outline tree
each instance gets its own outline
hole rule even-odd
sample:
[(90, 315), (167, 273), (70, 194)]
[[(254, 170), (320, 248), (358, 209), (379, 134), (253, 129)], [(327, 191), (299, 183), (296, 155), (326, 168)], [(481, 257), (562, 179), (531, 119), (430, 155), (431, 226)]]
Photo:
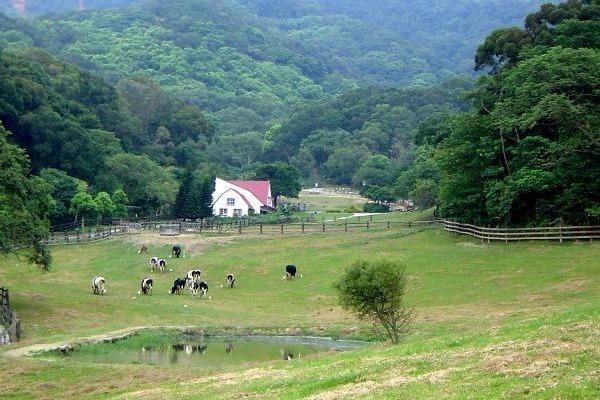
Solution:
[(403, 336), (408, 332), (408, 328), (414, 317), (414, 309), (404, 303), (404, 298), (406, 291), (406, 266), (404, 262), (382, 261), (362, 261), (354, 262), (346, 271), (340, 280), (335, 285), (341, 306), (345, 309), (354, 312), (360, 319), (372, 322), (376, 331), (380, 332), (381, 326), (392, 343), (397, 344)]
[(77, 222), (78, 217), (81, 216), (82, 230), (85, 228), (85, 217), (94, 218), (98, 213), (98, 206), (91, 195), (85, 192), (79, 192), (74, 195), (71, 201), (70, 213), (75, 216), (75, 222)]
[(195, 172), (191, 185), (188, 192), (184, 209), (184, 217), (194, 219), (201, 219), (210, 217), (213, 213), (212, 206), (212, 194), (214, 191), (214, 185), (215, 179), (214, 175), (204, 174), (200, 172)]
[(395, 169), (393, 164), (385, 155), (377, 154), (366, 159), (362, 164), (356, 173), (353, 178), (353, 184), (356, 186), (388, 186), (394, 181)]
[(49, 222), (48, 217), (53, 204), (49, 185), (40, 178), (30, 176), (29, 161), (24, 151), (17, 146), (8, 143), (8, 133), (0, 122), (0, 254), (14, 254), (25, 257), (30, 262), (46, 270), (50, 267), (51, 257), (44, 240), (49, 236)]
[(50, 185), (52, 198), (54, 199), (54, 205), (50, 217), (52, 224), (62, 224), (67, 222), (72, 218), (69, 212), (70, 202), (74, 195), (78, 192), (87, 190), (87, 183), (76, 178), (70, 176), (64, 172), (53, 168), (44, 168), (39, 175), (44, 181)]
[(417, 180), (414, 190), (410, 192), (410, 197), (414, 202), (416, 206), (422, 209), (433, 207), (436, 203), (438, 192), (438, 184), (434, 180), (430, 179), (423, 180)]
[(120, 219), (127, 218), (128, 214), (127, 207), (129, 200), (127, 195), (122, 189), (118, 189), (113, 192), (112, 200), (115, 207), (113, 214), (116, 217)]
[(98, 208), (99, 221), (101, 221), (105, 218), (111, 218), (115, 210), (115, 206), (109, 194), (105, 192), (99, 192), (96, 196), (94, 200)]
[(127, 193), (130, 203), (141, 208), (143, 212), (159, 212), (172, 205), (175, 200), (178, 189), (178, 183), (169, 169), (162, 167), (148, 157), (131, 154), (120, 153), (110, 157), (106, 161), (106, 169), (102, 171), (99, 179), (101, 188), (106, 191), (113, 191), (120, 188)]
[(255, 179), (259, 179), (270, 180), (274, 207), (276, 207), (278, 198), (283, 195), (289, 197), (296, 197), (302, 188), (301, 183), (301, 176), (298, 170), (293, 166), (289, 164), (281, 162), (277, 162), (272, 164), (264, 164), (257, 167), (255, 171)]
[(325, 168), (325, 175), (335, 183), (344, 184), (349, 184), (352, 182), (352, 178), (362, 163), (368, 155), (368, 149), (364, 146), (352, 147), (340, 147), (335, 150), (328, 159), (324, 166)]

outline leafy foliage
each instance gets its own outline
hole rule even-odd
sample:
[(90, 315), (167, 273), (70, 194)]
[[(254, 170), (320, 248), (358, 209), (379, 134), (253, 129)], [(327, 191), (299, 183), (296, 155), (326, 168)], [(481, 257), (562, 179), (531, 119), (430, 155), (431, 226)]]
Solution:
[(50, 255), (44, 243), (49, 235), (49, 223), (48, 218), (52, 205), (49, 186), (39, 177), (30, 176), (29, 162), (23, 150), (8, 142), (8, 133), (0, 122), (0, 254), (14, 253), (26, 256), (29, 261), (45, 269), (49, 268), (51, 261)]
[[(492, 75), (482, 77), (472, 96), (475, 111), (448, 122), (450, 136), (440, 144), (438, 158), (442, 176), (440, 186), (441, 211), (446, 216), (466, 221), (499, 225), (529, 223), (550, 223), (558, 219), (575, 223), (583, 223), (594, 217), (587, 212), (600, 202), (600, 108), (598, 97), (600, 86), (600, 53), (595, 33), (584, 27), (600, 20), (598, 6), (589, 2), (572, 1), (559, 5), (544, 5), (539, 12), (526, 17), (528, 44), (512, 54), (496, 50), (493, 62), (481, 62), (492, 67)], [(496, 32), (485, 41), (495, 40)]]
[(350, 266), (335, 287), (338, 292), (340, 304), (345, 309), (352, 311), (361, 319), (373, 322), (375, 326), (380, 325), (392, 343), (396, 344), (407, 333), (409, 325), (412, 321), (414, 314), (413, 308), (406, 305), (404, 299), (406, 292), (406, 266), (404, 262), (381, 261), (359, 261)]
[(277, 201), (280, 196), (296, 197), (302, 188), (300, 180), (301, 176), (297, 169), (293, 166), (282, 162), (278, 162), (271, 164), (264, 164), (257, 167), (255, 171), (255, 179), (262, 180), (270, 180), (272, 196), (273, 198), (273, 206), (277, 208)]

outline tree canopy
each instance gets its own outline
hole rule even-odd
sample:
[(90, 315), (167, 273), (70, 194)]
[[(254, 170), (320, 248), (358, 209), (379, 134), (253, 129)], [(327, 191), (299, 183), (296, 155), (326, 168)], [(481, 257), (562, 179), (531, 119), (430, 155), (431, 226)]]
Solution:
[(29, 161), (24, 151), (15, 145), (8, 143), (9, 134), (0, 123), (0, 253), (5, 254), (11, 253), (26, 257), (28, 261), (45, 269), (49, 268), (51, 261), (45, 242), (49, 235), (49, 222), (48, 217), (52, 208), (53, 201), (50, 195), (50, 188), (41, 178), (30, 175)]

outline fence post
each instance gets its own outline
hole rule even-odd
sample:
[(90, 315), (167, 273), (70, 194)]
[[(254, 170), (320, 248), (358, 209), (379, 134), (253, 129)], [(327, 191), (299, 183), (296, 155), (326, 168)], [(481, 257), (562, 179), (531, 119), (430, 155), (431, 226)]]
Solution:
[(369, 230), (369, 222), (367, 219), (366, 226), (367, 230)]
[(263, 234), (263, 226), (261, 222), (260, 227), (260, 234)]
[(373, 219), (373, 217), (372, 213), (369, 217), (369, 219), (372, 223)]
[(242, 224), (239, 224), (238, 227), (238, 232), (241, 236), (242, 232)]
[(302, 232), (304, 235), (305, 231), (305, 225), (303, 221), (302, 223)]
[(282, 222), (281, 227), (281, 232), (283, 235), (284, 231), (284, 225)]
[(508, 229), (509, 228), (505, 227), (505, 232), (504, 230), (505, 236), (505, 243), (508, 243)]
[(388, 219), (387, 224), (387, 229), (390, 229), (390, 222)]
[(344, 224), (344, 229), (347, 233), (348, 230), (347, 225), (347, 221), (345, 221)]
[(323, 222), (322, 225), (322, 231), (325, 232), (326, 231), (325, 226), (325, 222)]
[(561, 218), (559, 225), (559, 231), (560, 243), (563, 243), (563, 223)]

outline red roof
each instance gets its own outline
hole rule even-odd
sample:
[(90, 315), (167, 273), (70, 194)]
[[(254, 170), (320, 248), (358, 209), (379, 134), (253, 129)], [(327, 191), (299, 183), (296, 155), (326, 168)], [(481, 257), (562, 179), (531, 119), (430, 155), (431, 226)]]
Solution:
[(257, 197), (264, 205), (268, 205), (268, 201), (270, 185), (270, 181), (249, 181), (238, 180), (234, 181), (228, 181), (232, 184), (240, 187), (249, 191)]

